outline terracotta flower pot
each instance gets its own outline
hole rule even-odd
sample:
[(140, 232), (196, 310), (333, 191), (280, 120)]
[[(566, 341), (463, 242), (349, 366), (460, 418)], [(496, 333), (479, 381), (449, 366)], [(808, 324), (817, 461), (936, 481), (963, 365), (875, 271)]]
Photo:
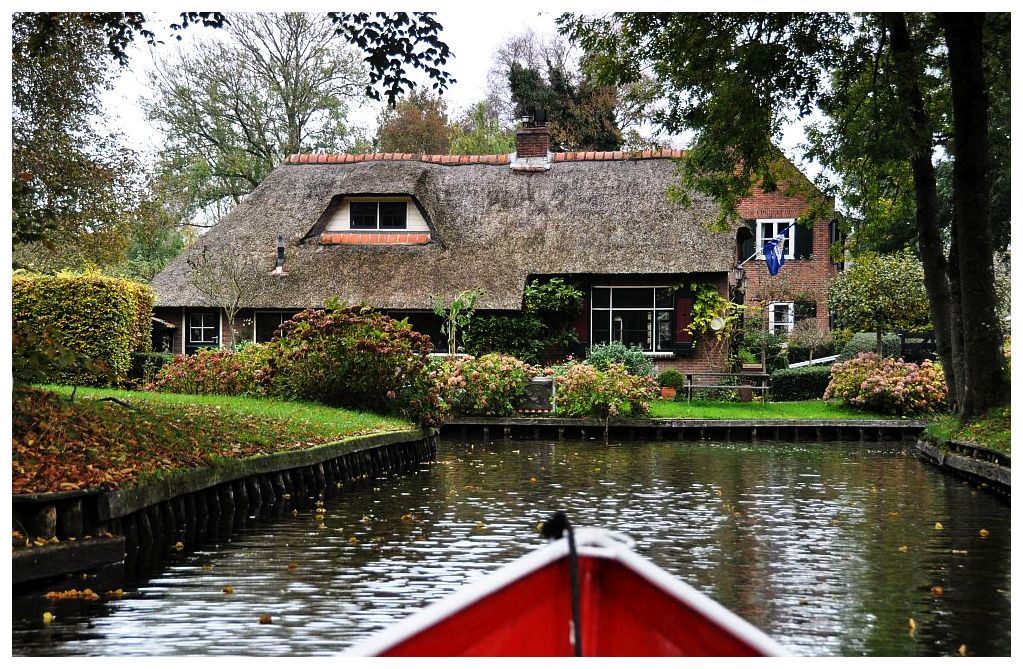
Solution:
[(661, 388), (661, 398), (670, 400), (675, 398), (677, 394), (677, 390), (675, 388), (666, 386)]

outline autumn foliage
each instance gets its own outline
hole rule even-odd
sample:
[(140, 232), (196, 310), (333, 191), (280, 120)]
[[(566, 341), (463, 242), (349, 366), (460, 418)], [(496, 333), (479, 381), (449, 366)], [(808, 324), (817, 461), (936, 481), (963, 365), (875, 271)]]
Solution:
[(172, 470), (207, 467), (220, 458), (234, 458), (306, 448), (348, 436), (397, 427), (396, 421), (369, 415), (333, 411), (329, 425), (303, 410), (301, 405), (284, 406), (285, 419), (230, 408), (228, 401), (211, 404), (159, 402), (159, 396), (132, 393), (127, 405), (80, 397), (72, 402), (67, 396), (31, 388), (14, 393), (12, 417), (12, 490), (13, 494), (53, 492), (91, 488), (109, 490), (144, 477)]

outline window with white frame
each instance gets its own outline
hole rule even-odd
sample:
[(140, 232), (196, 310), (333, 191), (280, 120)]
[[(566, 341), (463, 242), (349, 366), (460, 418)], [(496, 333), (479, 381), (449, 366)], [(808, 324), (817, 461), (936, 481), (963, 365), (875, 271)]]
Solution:
[(639, 347), (646, 352), (672, 352), (674, 315), (674, 302), (669, 288), (665, 286), (635, 287), (620, 287), (594, 286), (591, 293), (591, 344), (620, 342), (629, 347)]
[(219, 328), (219, 313), (211, 311), (194, 311), (189, 313), (189, 343), (196, 344), (217, 344), (219, 340), (217, 332)]
[(796, 226), (792, 225), (796, 219), (756, 219), (756, 247), (759, 259), (763, 259), (764, 244), (772, 238), (784, 232), (784, 236), (786, 240), (785, 249), (785, 256), (786, 260), (794, 259), (796, 253), (795, 244), (795, 238)]
[(795, 312), (794, 303), (790, 302), (775, 302), (768, 305), (770, 331), (776, 335), (785, 335), (792, 330), (795, 322)]

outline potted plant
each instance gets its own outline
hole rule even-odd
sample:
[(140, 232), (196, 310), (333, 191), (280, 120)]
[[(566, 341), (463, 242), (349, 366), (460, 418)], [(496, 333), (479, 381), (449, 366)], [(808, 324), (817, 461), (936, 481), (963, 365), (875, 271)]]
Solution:
[(676, 370), (668, 369), (658, 374), (657, 381), (661, 388), (661, 395), (662, 399), (674, 399), (677, 395), (677, 391), (685, 385), (685, 376)]

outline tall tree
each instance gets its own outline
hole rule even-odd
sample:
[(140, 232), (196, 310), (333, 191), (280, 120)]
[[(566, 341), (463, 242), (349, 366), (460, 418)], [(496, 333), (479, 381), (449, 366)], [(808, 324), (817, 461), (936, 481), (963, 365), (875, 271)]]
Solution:
[(350, 103), (361, 98), (366, 80), (355, 51), (338, 38), (331, 21), (321, 14), (233, 14), (219, 41), (199, 44), (194, 50), (160, 62), (150, 76), (151, 96), (142, 104), (149, 119), (163, 129), (169, 143), (160, 167), (188, 198), (188, 209), (213, 219), (254, 188), (287, 155), (301, 151), (344, 150), (353, 138), (346, 121)]
[[(778, 186), (785, 166), (775, 145), (786, 117), (805, 117), (816, 109), (823, 96), (847, 111), (841, 131), (861, 142), (859, 157), (851, 143), (837, 154), (843, 159), (829, 164), (869, 185), (874, 174), (897, 188), (912, 188), (918, 240), (936, 329), (943, 331), (942, 360), (961, 379), (984, 368), (990, 382), (1001, 386), (993, 338), (983, 339), (984, 354), (955, 355), (965, 299), (982, 301), (972, 307), (987, 312), (989, 296), (962, 283), (980, 280), (980, 274), (965, 275), (956, 251), (963, 236), (975, 233), (958, 224), (951, 227), (951, 252), (945, 259), (935, 214), (932, 135), (942, 115), (952, 115), (948, 100), (928, 79), (933, 71), (927, 59), (944, 49), (952, 50), (949, 30), (935, 32), (936, 22), (919, 17), (776, 13), (772, 14), (620, 14), (595, 19), (563, 16), (560, 25), (589, 52), (603, 54), (591, 67), (607, 82), (635, 81), (646, 67), (652, 70), (671, 102), (657, 120), (670, 130), (695, 129), (695, 142), (684, 164), (683, 183), (715, 196), (722, 204), (722, 222), (726, 224), (735, 204), (758, 184), (769, 190)], [(963, 392), (959, 410), (970, 416), (1002, 392), (955, 383)], [(972, 69), (968, 81), (982, 81), (982, 70)], [(983, 42), (983, 33), (972, 33), (969, 43)], [(862, 193), (868, 202), (884, 190)], [(940, 312), (947, 307), (953, 314), (942, 320)], [(830, 76), (848, 69), (854, 76)], [(961, 116), (953, 116), (954, 127), (963, 122)], [(972, 253), (970, 262), (980, 262), (978, 253)], [(882, 204), (875, 201), (874, 211), (882, 211)], [(942, 283), (949, 285), (942, 300)], [(989, 225), (981, 219), (973, 227)], [(860, 69), (849, 66), (856, 58)]]
[(142, 180), (141, 169), (133, 153), (124, 147), (122, 139), (104, 125), (100, 94), (111, 86), (113, 62), (101, 27), (80, 20), (74, 15), (16, 13), (12, 19), (12, 239), (16, 262), (45, 270), (105, 263), (125, 249), (120, 229), (138, 202)]
[(391, 107), (385, 108), (378, 117), (377, 144), (380, 151), (423, 154), (447, 154), (450, 146), (451, 127), (447, 115), (446, 104), (440, 97), (418, 89)]
[(1003, 375), (1002, 333), (998, 319), (993, 263), (994, 249), (991, 219), (988, 159), (988, 114), (989, 104), (984, 67), (985, 14), (940, 14), (947, 49), (951, 84), (955, 155), (953, 175), (953, 199), (954, 227), (958, 233), (958, 266), (959, 282), (961, 294), (963, 357), (966, 361), (961, 410), (964, 416), (976, 416), (1007, 399), (1008, 386)]

